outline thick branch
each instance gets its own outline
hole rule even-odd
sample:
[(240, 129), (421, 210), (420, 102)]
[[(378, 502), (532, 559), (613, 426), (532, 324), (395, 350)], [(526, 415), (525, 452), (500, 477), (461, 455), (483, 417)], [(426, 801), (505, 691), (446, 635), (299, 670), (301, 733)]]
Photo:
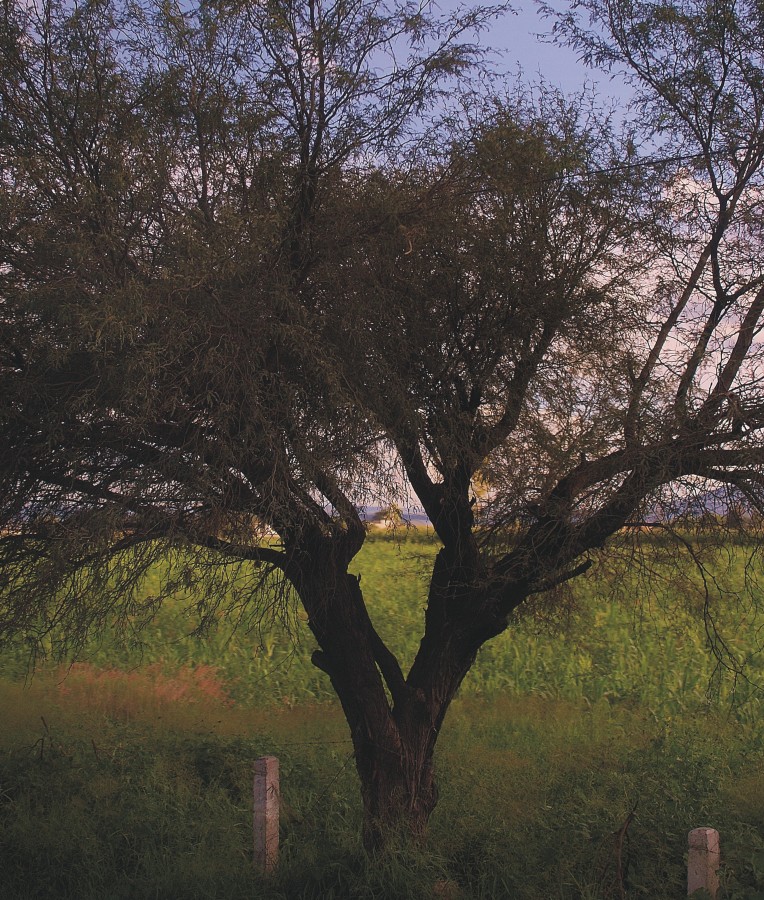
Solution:
[(764, 286), (757, 293), (747, 312), (741, 327), (733, 350), (711, 394), (708, 403), (729, 392), (736, 377), (747, 356), (759, 327), (759, 323), (764, 309)]

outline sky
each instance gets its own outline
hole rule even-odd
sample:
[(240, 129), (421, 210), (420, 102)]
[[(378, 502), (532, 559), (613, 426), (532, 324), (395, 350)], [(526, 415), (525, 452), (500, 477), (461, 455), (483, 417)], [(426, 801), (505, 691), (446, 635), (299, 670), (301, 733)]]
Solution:
[[(533, 0), (523, 0), (515, 5), (515, 13), (508, 13), (494, 23), (490, 31), (481, 36), (481, 40), (498, 50), (497, 66), (513, 74), (521, 69), (526, 80), (535, 81), (540, 75), (553, 86), (560, 88), (567, 93), (575, 93), (587, 85), (596, 84), (598, 94), (604, 99), (612, 100), (625, 105), (630, 95), (629, 88), (621, 78), (612, 78), (608, 73), (588, 68), (578, 60), (575, 52), (568, 48), (556, 46), (546, 42), (537, 35), (550, 34), (553, 24), (552, 20), (541, 17)], [(566, 6), (560, 3), (561, 10)], [(449, 4), (442, 4), (447, 9)]]

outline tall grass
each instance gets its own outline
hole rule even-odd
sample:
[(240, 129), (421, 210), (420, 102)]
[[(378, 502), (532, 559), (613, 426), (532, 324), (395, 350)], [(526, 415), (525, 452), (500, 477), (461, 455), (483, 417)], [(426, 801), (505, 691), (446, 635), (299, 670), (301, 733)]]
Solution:
[[(711, 651), (698, 585), (686, 577), (652, 599), (643, 599), (645, 584), (630, 574), (615, 587), (605, 575), (577, 582), (571, 607), (550, 625), (534, 615), (516, 620), (507, 632), (484, 647), (463, 686), (463, 693), (484, 696), (536, 696), (595, 704), (603, 699), (640, 705), (661, 716), (720, 703), (732, 708), (739, 721), (755, 721), (760, 717), (762, 697), (756, 683), (764, 679), (764, 655), (759, 654), (762, 623), (754, 608), (732, 602), (733, 588), (744, 584), (745, 551), (739, 549), (716, 576), (722, 590), (708, 604), (727, 645), (745, 665), (742, 678), (726, 672)], [(335, 702), (327, 677), (309, 662), (315, 643), (297, 610), (286, 628), (277, 624), (251, 632), (231, 629), (225, 619), (202, 639), (195, 634), (194, 606), (180, 598), (167, 602), (139, 644), (125, 645), (109, 634), (87, 646), (79, 661), (101, 669), (128, 671), (139, 668), (169, 675), (179, 670), (214, 667), (231, 701), (251, 705), (291, 705), (308, 702)], [(428, 575), (437, 546), (423, 539), (401, 543), (379, 536), (366, 544), (356, 562), (373, 620), (381, 634), (401, 660), (404, 671), (414, 658), (422, 630)], [(0, 655), (0, 674), (12, 679), (26, 677), (29, 662), (22, 642)], [(145, 592), (156, 593), (156, 584), (148, 581)], [(158, 581), (163, 573), (157, 570), (151, 577)]]
[[(621, 898), (670, 898), (683, 896), (686, 831), (709, 824), (722, 832), (724, 899), (743, 900), (764, 896), (764, 721), (756, 685), (716, 679), (703, 619), (689, 594), (637, 603), (642, 587), (633, 576), (619, 585), (593, 580), (583, 584), (565, 616), (547, 627), (538, 615), (515, 621), (507, 634), (485, 648), (446, 720), (438, 748), (441, 796), (426, 847), (397, 846), (396, 852), (370, 862), (360, 849), (358, 787), (346, 726), (322, 674), (309, 663), (312, 642), (303, 622), (292, 623), (297, 643), (279, 626), (260, 634), (227, 631), (225, 623), (203, 639), (193, 636), (194, 619), (181, 597), (165, 606), (141, 647), (116, 645), (109, 634), (88, 646), (79, 661), (41, 669), (26, 682), (23, 643), (0, 656), (0, 899), (40, 898), (346, 898), (429, 898), (436, 882), (457, 887), (463, 898)], [(405, 664), (413, 659), (422, 625), (427, 569), (436, 545), (375, 539), (357, 562), (374, 621)], [(265, 880), (250, 870), (251, 761), (267, 752), (280, 757), (282, 778), (282, 855), (277, 875)], [(756, 621), (751, 610), (726, 606), (717, 621), (742, 657), (757, 649)], [(735, 557), (723, 585), (742, 579), (742, 558)], [(758, 678), (762, 663), (751, 654), (749, 671)]]
[[(764, 759), (761, 728), (735, 727), (712, 716), (657, 721), (651, 714), (602, 701), (592, 707), (541, 698), (461, 698), (453, 707), (439, 746), (441, 796), (426, 847), (397, 847), (391, 855), (369, 862), (360, 848), (358, 788), (344, 722), (338, 712), (323, 705), (274, 710), (222, 705), (212, 696), (182, 698), (171, 706), (137, 704), (128, 717), (120, 703), (83, 705), (83, 697), (36, 681), (30, 688), (5, 683), (0, 698), (6, 728), (0, 737), (0, 897), (16, 900), (63, 897), (81, 900), (160, 898), (425, 898), (437, 881), (457, 884), (463, 898), (618, 898), (621, 885), (629, 898), (681, 898), (686, 875), (683, 856), (687, 830), (708, 823), (723, 833), (725, 898), (752, 900), (764, 885), (758, 866), (764, 855)], [(281, 863), (275, 876), (264, 880), (251, 870), (251, 762), (267, 752), (280, 758), (282, 795)], [(620, 850), (614, 838), (635, 812)]]

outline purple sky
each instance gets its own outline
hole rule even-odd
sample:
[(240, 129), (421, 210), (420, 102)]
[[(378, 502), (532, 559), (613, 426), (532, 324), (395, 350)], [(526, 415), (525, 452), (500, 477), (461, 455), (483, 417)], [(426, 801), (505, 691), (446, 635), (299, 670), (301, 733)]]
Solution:
[[(571, 49), (549, 45), (535, 35), (551, 32), (553, 21), (540, 16), (533, 0), (523, 0), (522, 5), (518, 3), (515, 13), (508, 13), (495, 22), (490, 32), (485, 32), (480, 38), (498, 51), (497, 67), (515, 74), (521, 67), (525, 80), (535, 81), (540, 73), (548, 83), (571, 94), (579, 90), (586, 84), (596, 84), (598, 93), (604, 98), (626, 102), (630, 94), (629, 89), (621, 79), (612, 79), (608, 73), (589, 69), (577, 60), (576, 55)], [(450, 4), (442, 1), (441, 8), (448, 8)], [(565, 3), (560, 3), (559, 8), (565, 8)]]

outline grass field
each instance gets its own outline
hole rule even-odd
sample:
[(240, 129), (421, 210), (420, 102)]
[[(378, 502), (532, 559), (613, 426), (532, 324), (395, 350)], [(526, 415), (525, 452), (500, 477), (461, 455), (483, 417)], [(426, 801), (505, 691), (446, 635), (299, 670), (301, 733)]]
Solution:
[[(398, 850), (371, 864), (360, 850), (358, 790), (346, 728), (323, 675), (308, 662), (313, 645), (296, 615), (287, 632), (277, 626), (256, 635), (219, 629), (203, 639), (190, 636), (194, 623), (181, 598), (166, 605), (141, 646), (118, 646), (108, 634), (70, 667), (43, 669), (25, 684), (26, 653), (21, 642), (0, 658), (0, 898), (337, 898), (430, 897), (436, 881), (451, 881), (465, 898), (677, 898), (684, 895), (686, 831), (703, 824), (718, 828), (722, 836), (724, 898), (764, 899), (764, 734), (757, 618), (748, 606), (731, 604), (732, 590), (745, 576), (742, 551), (730, 550), (731, 566), (714, 568), (711, 598), (724, 639), (749, 663), (746, 680), (716, 679), (692, 574), (673, 572), (665, 592), (650, 594), (634, 573), (618, 584), (605, 575), (577, 586), (577, 604), (550, 625), (540, 609), (484, 650), (446, 720), (438, 750), (441, 796), (428, 846)], [(376, 539), (365, 546), (358, 563), (374, 620), (390, 645), (408, 662), (416, 651), (433, 543)], [(250, 870), (251, 762), (264, 752), (279, 756), (282, 773), (282, 855), (278, 874), (265, 880)]]

